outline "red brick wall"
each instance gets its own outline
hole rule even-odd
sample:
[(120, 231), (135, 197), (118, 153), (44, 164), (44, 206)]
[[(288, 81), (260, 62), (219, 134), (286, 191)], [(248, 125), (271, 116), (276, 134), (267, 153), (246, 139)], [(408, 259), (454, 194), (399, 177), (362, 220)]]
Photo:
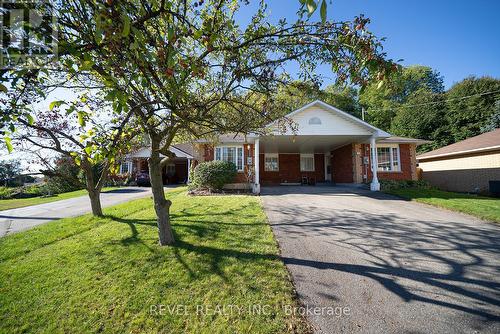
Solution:
[(314, 177), (317, 183), (324, 181), (325, 168), (324, 163), (324, 154), (314, 154), (315, 164), (315, 172), (300, 172), (300, 154), (279, 154), (279, 171), (274, 172), (270, 171), (265, 171), (265, 154), (260, 154), (260, 183), (264, 185), (274, 185), (287, 182), (290, 183), (296, 183), (301, 182), (302, 176), (306, 176), (309, 178)]
[(214, 146), (209, 144), (204, 144), (203, 155), (203, 161), (210, 161), (214, 160)]
[(353, 183), (353, 144), (348, 144), (331, 152), (331, 161), (333, 177), (333, 181), (337, 183)]
[[(383, 180), (411, 180), (412, 176), (411, 169), (417, 167), (413, 165), (411, 157), (411, 144), (399, 144), (400, 154), (401, 172), (377, 172), (378, 179)], [(368, 157), (370, 164), (368, 170), (368, 181), (371, 181), (372, 177), (371, 164), (370, 150), (369, 149), (370, 145), (364, 143), (363, 147), (363, 151), (364, 155)]]
[[(318, 183), (324, 181), (324, 154), (315, 154), (315, 172), (300, 172), (300, 154), (279, 154), (279, 172), (270, 172), (264, 170), (264, 154), (260, 153), (260, 184), (267, 185), (277, 184), (285, 182), (301, 182), (302, 176), (313, 177), (313, 175)], [(341, 183), (350, 183), (354, 182), (353, 173), (353, 144), (349, 144), (332, 151), (331, 161), (333, 177), (334, 182)], [(416, 168), (412, 161), (411, 155), (412, 149), (411, 144), (400, 144), (400, 148), (401, 172), (378, 172), (378, 179), (407, 180), (412, 178), (411, 168)], [(205, 161), (210, 161), (214, 159), (214, 147), (208, 143), (204, 145), (203, 157)], [(247, 167), (247, 157), (253, 157), (254, 145), (250, 143), (250, 150), (248, 150), (248, 144), (244, 144), (244, 160), (245, 170)], [(246, 173), (239, 172), (234, 182), (247, 182)], [(369, 144), (362, 144), (362, 154), (370, 159)], [(368, 164), (368, 182), (372, 177), (372, 172)], [(365, 170), (365, 166), (358, 166), (363, 174)]]

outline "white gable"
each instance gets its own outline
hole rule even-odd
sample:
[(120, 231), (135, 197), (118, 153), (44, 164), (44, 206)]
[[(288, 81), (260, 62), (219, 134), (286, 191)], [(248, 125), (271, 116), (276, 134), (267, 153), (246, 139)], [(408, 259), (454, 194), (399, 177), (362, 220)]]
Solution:
[(295, 134), (288, 126), (287, 133), (278, 133), (276, 126), (276, 122), (270, 123), (269, 128), (274, 130), (275, 134), (290, 135), (314, 135), (363, 136), (389, 137), (391, 135), (349, 114), (318, 100), (311, 103), (287, 115), (286, 118), (291, 119), (297, 131)]
[(326, 110), (320, 106), (314, 105), (303, 110), (289, 117), (295, 122), (298, 129), (297, 135), (371, 135), (373, 131), (339, 115)]

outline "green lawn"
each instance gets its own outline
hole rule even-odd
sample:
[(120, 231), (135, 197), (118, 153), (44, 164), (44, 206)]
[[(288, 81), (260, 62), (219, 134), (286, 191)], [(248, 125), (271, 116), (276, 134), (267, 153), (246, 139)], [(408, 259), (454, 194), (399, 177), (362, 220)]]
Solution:
[[(38, 197), (28, 198), (14, 199), (0, 200), (0, 211), (3, 210), (18, 208), (23, 207), (40, 204), (52, 202), (87, 195), (87, 191), (84, 189), (75, 191), (64, 193), (49, 197)], [(104, 188), (103, 192), (111, 190), (116, 188), (109, 187), (111, 188)]]
[[(278, 257), (278, 249), (258, 198), (253, 196), (215, 196), (189, 197), (183, 188), (166, 193), (173, 202), (172, 211), (173, 225), (177, 241), (176, 247), (160, 247), (151, 199), (147, 198), (105, 209), (106, 217), (101, 219), (87, 216), (51, 222), (28, 231), (0, 238), (0, 333), (90, 333), (259, 333), (308, 332), (305, 323), (299, 316), (286, 315), (283, 305), (295, 305), (287, 270)], [(226, 308), (217, 314), (216, 308), (222, 306)], [(154, 312), (159, 309), (162, 304), (163, 314)]]
[(455, 193), (432, 189), (415, 189), (407, 188), (388, 191), (387, 192), (398, 196), (416, 201), (441, 207), (473, 215), (486, 220), (500, 222), (500, 199), (467, 194)]

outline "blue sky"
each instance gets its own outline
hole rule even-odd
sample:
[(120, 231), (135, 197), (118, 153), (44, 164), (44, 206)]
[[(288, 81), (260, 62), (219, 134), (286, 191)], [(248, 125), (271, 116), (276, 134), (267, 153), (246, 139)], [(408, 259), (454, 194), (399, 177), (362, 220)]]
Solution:
[[(417, 1), (401, 0), (397, 1), (387, 0), (333, 0), (328, 6), (328, 19), (333, 20), (349, 20), (361, 13), (373, 20), (368, 28), (379, 37), (387, 37), (384, 47), (389, 57), (395, 60), (403, 58), (403, 65), (421, 64), (429, 66), (443, 74), (446, 88), (470, 75), (482, 76), (487, 75), (500, 79), (500, 22), (498, 18), (500, 11), (500, 0), (487, 0), (451, 1), (439, 0), (429, 1), (425, 0)], [(299, 4), (299, 0), (268, 0), (271, 19), (285, 17), (291, 21), (295, 19)], [(317, 12), (314, 18), (320, 20)], [(331, 76), (330, 72), (324, 75)]]

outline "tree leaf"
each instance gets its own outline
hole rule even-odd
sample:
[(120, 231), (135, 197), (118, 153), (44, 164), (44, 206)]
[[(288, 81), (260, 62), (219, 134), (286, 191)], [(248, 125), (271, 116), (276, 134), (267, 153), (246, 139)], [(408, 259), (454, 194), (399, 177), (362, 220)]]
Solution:
[(6, 93), (7, 91), (7, 87), (5, 85), (1, 84), (0, 85), (0, 91), (1, 91)]
[(13, 147), (11, 142), (11, 138), (9, 137), (4, 137), (4, 140), (8, 151), (10, 154), (13, 150)]
[(34, 119), (32, 115), (30, 114), (26, 114), (26, 117), (28, 121), (29, 125), (33, 125), (34, 123)]
[(381, 82), (380, 80), (377, 86), (377, 89), (379, 89), (383, 86), (384, 82), (382, 79)]
[(307, 3), (307, 7), (309, 15), (309, 16), (313, 14), (317, 7), (317, 5), (315, 1), (316, 0), (308, 0)]
[(321, 5), (320, 12), (321, 18), (323, 23), (325, 23), (327, 18), (327, 7), (326, 0), (323, 0)]
[(53, 110), (56, 107), (58, 107), (65, 103), (66, 102), (62, 101), (58, 100), (60, 101), (55, 101), (51, 102), (49, 106), (49, 110)]
[(77, 113), (78, 117), (78, 122), (81, 127), (84, 127), (86, 122), (85, 121), (84, 114), (83, 112), (79, 112)]
[(124, 19), (124, 25), (123, 29), (122, 34), (123, 37), (127, 37), (130, 33), (131, 24), (130, 19), (127, 14), (126, 16), (125, 14)]

